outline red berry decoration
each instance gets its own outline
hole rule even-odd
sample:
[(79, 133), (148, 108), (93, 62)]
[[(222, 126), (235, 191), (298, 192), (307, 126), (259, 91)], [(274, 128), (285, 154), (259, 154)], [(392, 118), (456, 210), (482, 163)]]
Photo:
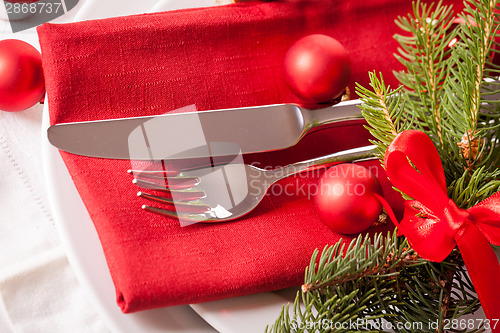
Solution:
[(368, 169), (356, 164), (340, 164), (329, 169), (323, 174), (319, 181), (318, 193), (314, 198), (314, 204), (321, 221), (332, 230), (338, 233), (345, 234), (355, 234), (366, 230), (377, 220), (382, 211), (382, 205), (374, 194), (382, 195), (382, 188), (378, 180)]
[(284, 64), (285, 80), (293, 93), (306, 102), (319, 103), (329, 102), (337, 98), (344, 92), (349, 80), (351, 69), (351, 64), (349, 56), (346, 50), (338, 41), (331, 37), (320, 34), (315, 34), (304, 37), (293, 44), (286, 54)]
[(45, 92), (44, 79), (41, 58), (41, 54), (31, 45), (23, 41), (10, 39), (0, 41), (0, 110), (9, 111), (18, 111), (25, 110), (29, 108), (42, 100)]

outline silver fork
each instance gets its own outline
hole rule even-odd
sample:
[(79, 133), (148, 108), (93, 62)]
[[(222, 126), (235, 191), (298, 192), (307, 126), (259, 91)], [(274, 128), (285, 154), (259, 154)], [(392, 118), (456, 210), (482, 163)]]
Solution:
[(301, 172), (313, 170), (321, 166), (341, 162), (348, 162), (373, 158), (377, 147), (372, 145), (362, 147), (343, 151), (321, 157), (300, 162), (276, 169), (267, 170), (238, 161), (218, 166), (209, 166), (177, 172), (161, 170), (145, 171), (129, 170), (128, 172), (135, 175), (133, 182), (141, 188), (163, 192), (163, 195), (155, 195), (141, 191), (137, 195), (145, 199), (173, 207), (171, 208), (160, 208), (143, 204), (142, 208), (148, 211), (167, 216), (178, 218), (182, 226), (198, 222), (220, 222), (233, 220), (241, 217), (252, 211), (264, 197), (272, 185), (282, 179)]

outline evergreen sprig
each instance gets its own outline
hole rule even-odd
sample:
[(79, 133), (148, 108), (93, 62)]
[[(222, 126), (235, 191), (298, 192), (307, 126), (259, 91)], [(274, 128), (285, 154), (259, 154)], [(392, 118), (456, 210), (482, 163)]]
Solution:
[[(498, 144), (499, 136), (499, 120), (498, 99), (500, 91), (496, 77), (499, 68), (491, 62), (491, 51), (498, 28), (498, 16), (495, 12), (497, 1), (469, 0), (465, 3), (465, 11), (459, 16), (463, 22), (457, 32), (458, 41), (454, 47), (449, 62), (449, 68), (450, 74), (447, 79), (443, 96), (443, 104), (447, 117), (446, 128), (448, 143), (448, 153), (447, 158), (443, 160), (449, 183), (453, 184), (457, 182), (477, 184), (481, 187), (486, 186), (492, 186), (489, 196), (499, 189), (496, 179), (498, 178), (497, 163), (500, 152), (500, 148)], [(467, 199), (461, 200), (457, 197), (452, 197), (460, 206), (469, 207), (476, 203)], [(482, 173), (475, 173), (475, 169), (481, 169)]]
[(460, 208), (468, 208), (500, 190), (500, 173), (498, 168), (500, 160), (500, 83), (497, 77), (500, 73), (500, 66), (492, 62), (492, 55), (499, 52), (500, 46), (495, 40), (499, 33), (498, 28), (500, 20), (497, 0), (465, 0), (464, 11), (458, 15), (462, 23), (453, 28), (453, 11), (451, 6), (443, 6), (440, 1), (436, 6), (423, 4), (418, 1), (413, 5), (414, 13), (397, 19), (396, 23), (407, 35), (395, 35), (401, 46), (396, 56), (405, 67), (404, 71), (394, 73), (401, 86), (391, 91), (375, 73), (369, 73), (371, 90), (358, 85), (357, 92), (361, 96), (363, 113), (378, 148), (378, 157), (382, 158), (395, 133), (409, 128), (422, 130), (432, 139), (442, 159), (450, 196)]
[(408, 110), (412, 110), (412, 114), (417, 120), (414, 124), (414, 129), (425, 130), (434, 140), (439, 151), (443, 148), (443, 109), (441, 105), (441, 94), (444, 82), (448, 75), (448, 68), (446, 60), (452, 49), (448, 47), (455, 37), (454, 31), (450, 32), (453, 22), (453, 11), (451, 6), (443, 6), (440, 0), (434, 9), (434, 4), (429, 5), (417, 2), (413, 6), (413, 13), (405, 17), (398, 17), (396, 23), (407, 35), (398, 34), (394, 37), (400, 44), (396, 58), (405, 66), (406, 70), (401, 72), (396, 72), (395, 75), (401, 83), (404, 93), (405, 106)]
[[(458, 15), (462, 23), (453, 29), (453, 12), (451, 6), (443, 6), (440, 1), (435, 8), (418, 2), (414, 4), (414, 14), (407, 17), (401, 17), (395, 22), (411, 36), (395, 35), (401, 46), (397, 57), (406, 69), (395, 74), (401, 84), (400, 93), (404, 103), (405, 114), (413, 116), (412, 128), (426, 132), (433, 141), (441, 156), (448, 186), (448, 193), (460, 208), (468, 208), (480, 201), (500, 190), (498, 163), (500, 156), (500, 114), (499, 106), (500, 86), (496, 77), (500, 71), (500, 67), (491, 61), (494, 48), (498, 46), (495, 42), (495, 38), (498, 34), (498, 8), (497, 0), (465, 0), (464, 11)], [(372, 133), (379, 131), (372, 125)], [(384, 116), (379, 111), (379, 119)]]
[(397, 91), (401, 89), (393, 90), (385, 85), (382, 74), (378, 78), (376, 72), (369, 72), (371, 89), (367, 89), (357, 83), (357, 92), (362, 102), (361, 107), (363, 109), (362, 114), (367, 122), (368, 126), (364, 126), (369, 129), (374, 139), (369, 141), (377, 146), (377, 156), (383, 163), (383, 157), (388, 146), (394, 139), (399, 132), (410, 127), (411, 123), (405, 122), (406, 118), (403, 113), (404, 109), (401, 104), (401, 96)]
[[(388, 332), (391, 328), (395, 332), (442, 332), (446, 323), (445, 319), (451, 320), (477, 309), (480, 305), (473, 291), (472, 284), (465, 274), (461, 257), (456, 250), (442, 263), (431, 263), (418, 256), (403, 237), (398, 237), (394, 231), (386, 236), (377, 233), (372, 239), (369, 235), (364, 237), (360, 236), (348, 245), (341, 241), (333, 246), (326, 247), (318, 258), (318, 250), (314, 254), (305, 274), (305, 283), (297, 294), (293, 307), (285, 306), (275, 324), (265, 330), (269, 333), (336, 332)], [(482, 331), (478, 328), (469, 332)]]

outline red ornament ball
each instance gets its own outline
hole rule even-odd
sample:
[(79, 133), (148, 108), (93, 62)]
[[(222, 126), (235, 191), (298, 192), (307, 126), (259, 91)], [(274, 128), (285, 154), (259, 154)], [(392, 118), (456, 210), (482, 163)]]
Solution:
[(31, 45), (23, 41), (10, 39), (0, 41), (0, 110), (9, 111), (19, 111), (27, 109), (41, 101), (45, 93), (44, 79), (41, 58), (41, 54)]
[(319, 103), (329, 102), (337, 98), (344, 92), (349, 80), (351, 69), (351, 62), (348, 54), (345, 48), (334, 38), (320, 34), (314, 34), (305, 37), (294, 43), (288, 51), (285, 57), (284, 64), (285, 80), (293, 93), (306, 102)]
[(345, 234), (353, 234), (365, 231), (377, 220), (382, 211), (382, 205), (374, 194), (382, 195), (382, 188), (378, 180), (367, 168), (354, 164), (341, 164), (328, 169), (319, 180), (318, 191), (314, 198), (314, 204), (317, 212), (322, 222), (332, 230), (338, 233)]

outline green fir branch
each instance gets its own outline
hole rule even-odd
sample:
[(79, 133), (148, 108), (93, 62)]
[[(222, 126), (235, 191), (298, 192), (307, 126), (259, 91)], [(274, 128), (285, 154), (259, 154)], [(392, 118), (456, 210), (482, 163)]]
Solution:
[(393, 141), (397, 134), (412, 127), (412, 120), (407, 119), (407, 115), (398, 89), (392, 90), (386, 86), (381, 73), (379, 78), (375, 72), (369, 72), (371, 90), (357, 84), (356, 91), (362, 103), (359, 107), (363, 110), (362, 114), (368, 124), (366, 127), (374, 138), (371, 142), (377, 146), (377, 156), (383, 165), (385, 152), (390, 143)]
[(500, 191), (500, 170), (496, 170), (491, 172), (486, 171), (484, 166), (475, 170), (472, 175), (467, 169), (460, 178), (452, 182), (448, 188), (448, 196), (459, 206), (465, 209), (472, 207), (481, 201)]
[[(461, 258), (456, 250), (442, 263), (431, 263), (419, 257), (404, 238), (398, 237), (394, 231), (386, 236), (378, 234), (372, 238), (368, 236), (356, 238), (348, 245), (341, 241), (330, 247), (326, 247), (318, 258), (318, 250), (312, 257), (310, 265), (306, 270), (304, 284), (297, 294), (293, 307), (289, 305), (284, 306), (278, 320), (265, 330), (269, 333), (332, 332), (331, 327), (336, 332), (387, 332), (390, 327), (396, 332), (442, 332), (446, 321), (478, 310), (479, 304), (470, 280), (464, 277), (465, 272)], [(481, 331), (479, 328), (470, 332)], [(399, 328), (405, 324), (407, 328)]]
[[(486, 70), (491, 63), (491, 50), (498, 27), (498, 18), (495, 12), (496, 0), (468, 0), (464, 2), (465, 6), (464, 12), (458, 16), (464, 21), (460, 26), (457, 34), (459, 41), (455, 44), (450, 60), (450, 74), (447, 79), (443, 101), (447, 116), (447, 131), (449, 138), (450, 148), (454, 148), (454, 143), (460, 142), (464, 143), (459, 151), (454, 149), (453, 159), (449, 159), (446, 164), (453, 178), (460, 174), (464, 167), (472, 171), (478, 167), (487, 166), (487, 169), (496, 168), (496, 164), (491, 162), (490, 156), (498, 157), (497, 146), (497, 136), (491, 136), (499, 129), (497, 102), (488, 102), (484, 96), (492, 97), (500, 93), (497, 83), (486, 84), (488, 79), (494, 79), (492, 70)], [(474, 144), (479, 145), (479, 154), (469, 154), (474, 148)]]
[(440, 0), (434, 9), (434, 4), (428, 5), (417, 1), (413, 6), (413, 15), (410, 14), (406, 17), (399, 17), (395, 22), (407, 35), (396, 35), (395, 39), (401, 44), (395, 57), (405, 66), (406, 70), (394, 73), (403, 86), (404, 98), (408, 109), (412, 110), (417, 120), (416, 129), (425, 129), (436, 143), (438, 150), (442, 150), (443, 142), (443, 111), (441, 105), (441, 94), (443, 83), (448, 74), (448, 66), (445, 60), (449, 55), (451, 51), (448, 46), (455, 36), (449, 32), (453, 22), (453, 12), (451, 6), (443, 6)]
[[(396, 56), (407, 69), (395, 74), (402, 86), (391, 91), (375, 73), (370, 73), (370, 89), (358, 85), (357, 91), (361, 98), (363, 113), (378, 150), (378, 157), (382, 159), (388, 145), (400, 130), (417, 129), (424, 131), (433, 141), (441, 157), (451, 198), (464, 209), (484, 197), (483, 193), (492, 194), (499, 189), (498, 182), (499, 176), (497, 170), (500, 158), (500, 84), (495, 76), (500, 72), (500, 66), (492, 64), (492, 47), (500, 47), (494, 40), (499, 34), (497, 0), (466, 0), (464, 12), (459, 15), (464, 23), (452, 29), (453, 15), (452, 7), (444, 6), (439, 2), (436, 6), (415, 2), (412, 15), (397, 18), (396, 23), (407, 35), (395, 35), (401, 46)], [(459, 194), (455, 188), (457, 184), (468, 194), (474, 193), (475, 188), (487, 189), (480, 194), (467, 197), (464, 193)], [(453, 39), (457, 40), (453, 47), (448, 46)]]
[(447, 154), (442, 156), (448, 183), (450, 196), (460, 207), (467, 208), (499, 190), (498, 181), (499, 177), (498, 164), (500, 153), (500, 111), (499, 106), (500, 86), (497, 80), (498, 67), (491, 62), (494, 40), (498, 33), (499, 18), (496, 9), (498, 5), (496, 0), (466, 0), (464, 12), (459, 15), (463, 22), (457, 30), (458, 41), (455, 45), (449, 61), (450, 74), (445, 81), (442, 103), (446, 116), (445, 125)]

